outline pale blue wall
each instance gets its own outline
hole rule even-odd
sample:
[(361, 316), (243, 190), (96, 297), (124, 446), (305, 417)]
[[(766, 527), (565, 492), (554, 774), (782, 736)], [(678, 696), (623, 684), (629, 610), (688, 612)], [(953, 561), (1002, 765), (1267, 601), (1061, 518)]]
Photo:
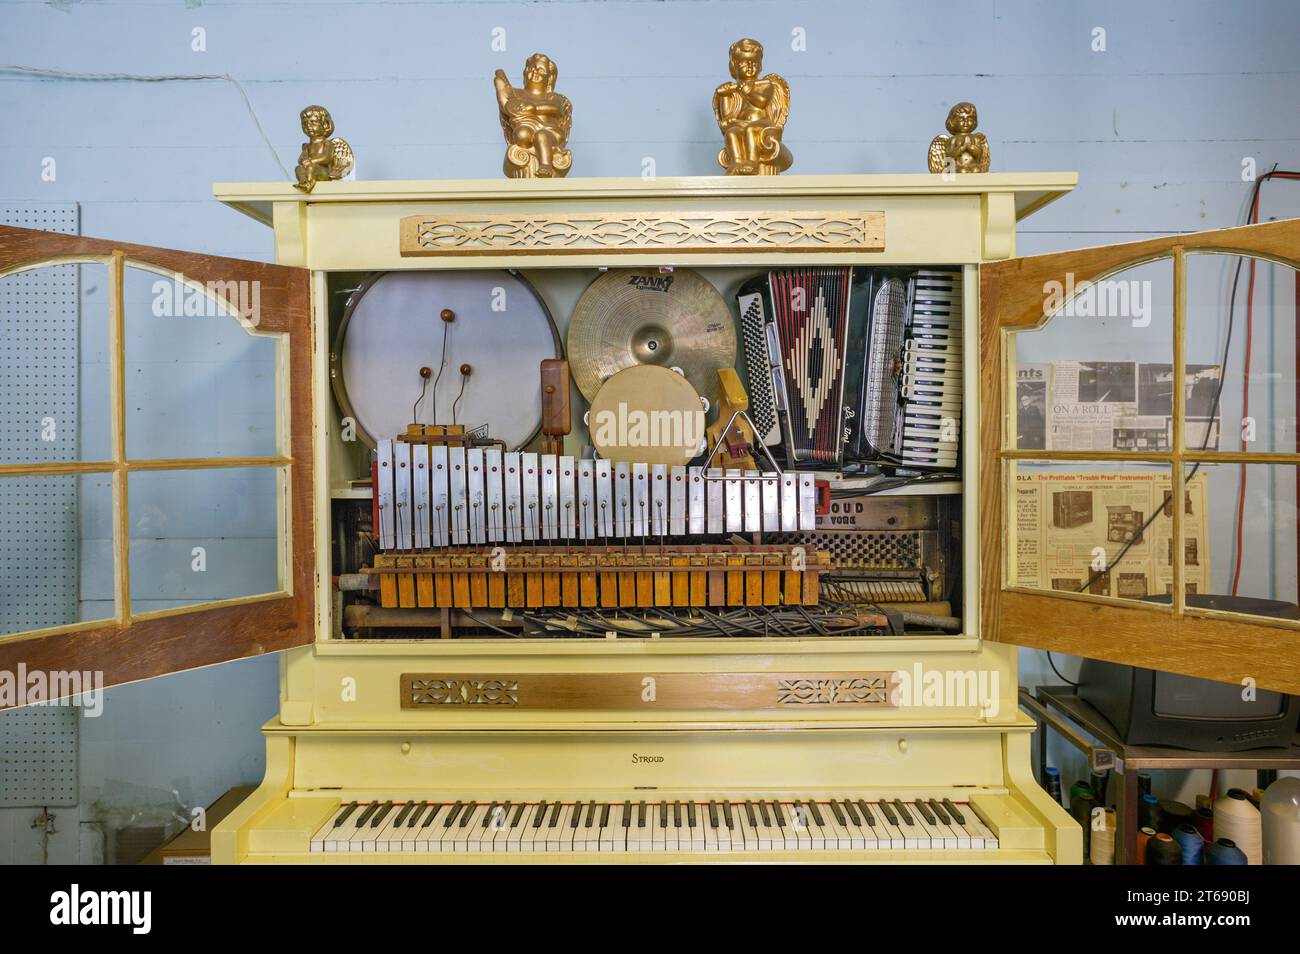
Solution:
[[(75, 71), (162, 74), (230, 73), (243, 82), (283, 161), (291, 167), (298, 147), (297, 111), (309, 102), (323, 102), (355, 149), (361, 178), (496, 177), (502, 148), (489, 79), (498, 66), (516, 78), (527, 54), (544, 49), (560, 64), (560, 87), (575, 103), (574, 175), (636, 175), (651, 156), (659, 174), (712, 174), (718, 141), (708, 106), (712, 88), (726, 77), (726, 45), (743, 34), (767, 45), (767, 66), (790, 80), (793, 106), (786, 136), (800, 172), (921, 171), (927, 144), (954, 100), (971, 99), (992, 142), (994, 170), (1079, 170), (1079, 190), (1025, 223), (1019, 250), (1032, 253), (1226, 225), (1239, 221), (1247, 192), (1240, 175), (1243, 158), (1297, 165), (1300, 7), (1288, 0), (1054, 3), (1014, 0), (974, 2), (648, 2), (602, 3), (181, 2), (87, 3), (0, 2), (0, 62)], [(279, 173), (235, 89), (223, 81), (142, 83), (36, 79), (3, 71), (0, 81), (0, 198), (81, 202), (83, 234), (270, 261), (270, 231), (212, 200), (211, 182), (272, 179)], [(275, 661), (251, 661), (115, 690), (100, 720), (83, 720), (82, 786), (88, 800), (137, 787), (143, 804), (176, 787), (200, 803), (261, 774), (257, 724), (275, 709)], [(0, 811), (0, 859), (32, 857), (28, 818)], [(1265, 215), (1300, 215), (1300, 188), (1266, 186)], [(54, 853), (66, 858), (95, 856), (63, 834)], [(1047, 670), (1040, 654), (1025, 653), (1024, 674), (1032, 682)], [(46, 156), (58, 163), (55, 183), (40, 178)], [(507, 53), (492, 51), (493, 29), (505, 29)], [(206, 30), (206, 53), (191, 50), (193, 29)], [(1106, 53), (1091, 50), (1095, 27), (1106, 30)], [(790, 49), (795, 28), (807, 34), (807, 52)]]

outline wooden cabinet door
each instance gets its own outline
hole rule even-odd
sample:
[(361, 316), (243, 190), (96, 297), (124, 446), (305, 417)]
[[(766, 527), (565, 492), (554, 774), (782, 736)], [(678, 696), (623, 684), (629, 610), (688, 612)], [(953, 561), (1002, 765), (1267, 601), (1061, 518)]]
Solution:
[(1300, 219), (1010, 260), (981, 266), (980, 391), (980, 619), (983, 638), (1300, 694), (1300, 622), (1298, 618), (1297, 441)]
[(0, 226), (0, 311), (5, 347), (0, 356), (0, 513), (0, 576), (0, 708), (73, 693), (99, 678), (111, 685), (307, 644), (315, 634), (311, 317), (308, 273), (301, 269), (32, 230)]

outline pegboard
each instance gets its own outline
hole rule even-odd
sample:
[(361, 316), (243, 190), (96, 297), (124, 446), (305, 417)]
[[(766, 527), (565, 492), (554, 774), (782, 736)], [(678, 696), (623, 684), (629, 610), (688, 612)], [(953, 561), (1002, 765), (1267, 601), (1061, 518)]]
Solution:
[(76, 805), (79, 800), (78, 772), (79, 708), (71, 706), (36, 705), (0, 713), (0, 808)]
[[(79, 457), (81, 293), (80, 266), (66, 265), (29, 270), (0, 279), (0, 461), (19, 463), (71, 461)], [(76, 477), (6, 477), (0, 486), (0, 634), (74, 622), (79, 618), (79, 503)], [(0, 713), (0, 807), (72, 805), (78, 801), (77, 764), (79, 709), (66, 706), (39, 706)], [(79, 234), (79, 210), (76, 203), (0, 203), (0, 223), (73, 235)], [(60, 439), (42, 440), (41, 425), (44, 418), (54, 418)]]

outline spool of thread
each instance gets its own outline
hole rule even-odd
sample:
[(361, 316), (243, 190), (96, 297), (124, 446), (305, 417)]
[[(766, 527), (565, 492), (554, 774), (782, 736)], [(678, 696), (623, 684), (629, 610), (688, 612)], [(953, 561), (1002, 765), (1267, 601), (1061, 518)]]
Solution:
[(1182, 852), (1179, 846), (1168, 833), (1158, 833), (1148, 840), (1145, 862), (1147, 865), (1168, 866), (1180, 866), (1182, 862)]
[(1152, 776), (1147, 772), (1138, 772), (1138, 789), (1139, 799), (1145, 795), (1150, 795), (1152, 792)]
[(1062, 789), (1059, 769), (1053, 766), (1045, 767), (1044, 774), (1043, 787), (1059, 805), (1062, 801)]
[(1071, 807), (1080, 793), (1086, 792), (1095, 796), (1091, 785), (1088, 781), (1080, 780), (1072, 784), (1068, 793)]
[(1211, 808), (1197, 805), (1192, 824), (1207, 844), (1214, 842), (1213, 831), (1213, 812)]
[(1202, 837), (1193, 825), (1183, 824), (1174, 832), (1173, 837), (1180, 848), (1183, 866), (1198, 866), (1202, 864), (1205, 843)]
[(1277, 779), (1265, 792), (1260, 803), (1263, 842), (1262, 859), (1265, 865), (1300, 865), (1300, 778), (1286, 777)]
[(1159, 801), (1149, 793), (1142, 796), (1139, 805), (1138, 814), (1139, 826), (1148, 827), (1158, 832), (1160, 828), (1160, 819), (1161, 815)]
[(1246, 856), (1234, 842), (1225, 838), (1220, 838), (1206, 848), (1205, 861), (1206, 865), (1237, 865), (1244, 866), (1248, 864), (1248, 860)]
[(1136, 863), (1142, 865), (1146, 863), (1147, 846), (1150, 839), (1154, 837), (1157, 833), (1151, 827), (1144, 827), (1139, 830), (1136, 841)]
[(1215, 803), (1213, 814), (1213, 829), (1217, 839), (1225, 839), (1231, 842), (1245, 854), (1248, 864), (1257, 865), (1262, 863), (1262, 824), (1260, 812), (1249, 799), (1244, 790), (1233, 788)]
[(1083, 829), (1083, 853), (1085, 857), (1090, 857), (1091, 831), (1091, 813), (1096, 806), (1095, 799), (1090, 791), (1080, 791), (1072, 801), (1070, 807), (1070, 813)]
[(1114, 865), (1114, 860), (1116, 825), (1116, 810), (1098, 807), (1093, 810), (1091, 819), (1090, 860), (1093, 865)]
[(1091, 787), (1098, 805), (1105, 805), (1108, 786), (1110, 775), (1108, 770), (1094, 770), (1091, 775)]
[(1160, 812), (1160, 823), (1157, 830), (1172, 835), (1182, 826), (1192, 824), (1194, 817), (1194, 812), (1192, 808), (1184, 803), (1172, 800), (1163, 800), (1159, 802)]

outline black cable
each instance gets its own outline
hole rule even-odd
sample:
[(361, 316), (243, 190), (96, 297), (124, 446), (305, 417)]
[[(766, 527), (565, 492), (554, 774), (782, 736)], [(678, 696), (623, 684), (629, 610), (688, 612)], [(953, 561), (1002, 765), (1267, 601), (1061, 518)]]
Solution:
[(1071, 686), (1077, 688), (1080, 683), (1067, 679), (1056, 666), (1054, 661), (1052, 652), (1049, 649), (1046, 654), (1050, 666), (1059, 679)]

